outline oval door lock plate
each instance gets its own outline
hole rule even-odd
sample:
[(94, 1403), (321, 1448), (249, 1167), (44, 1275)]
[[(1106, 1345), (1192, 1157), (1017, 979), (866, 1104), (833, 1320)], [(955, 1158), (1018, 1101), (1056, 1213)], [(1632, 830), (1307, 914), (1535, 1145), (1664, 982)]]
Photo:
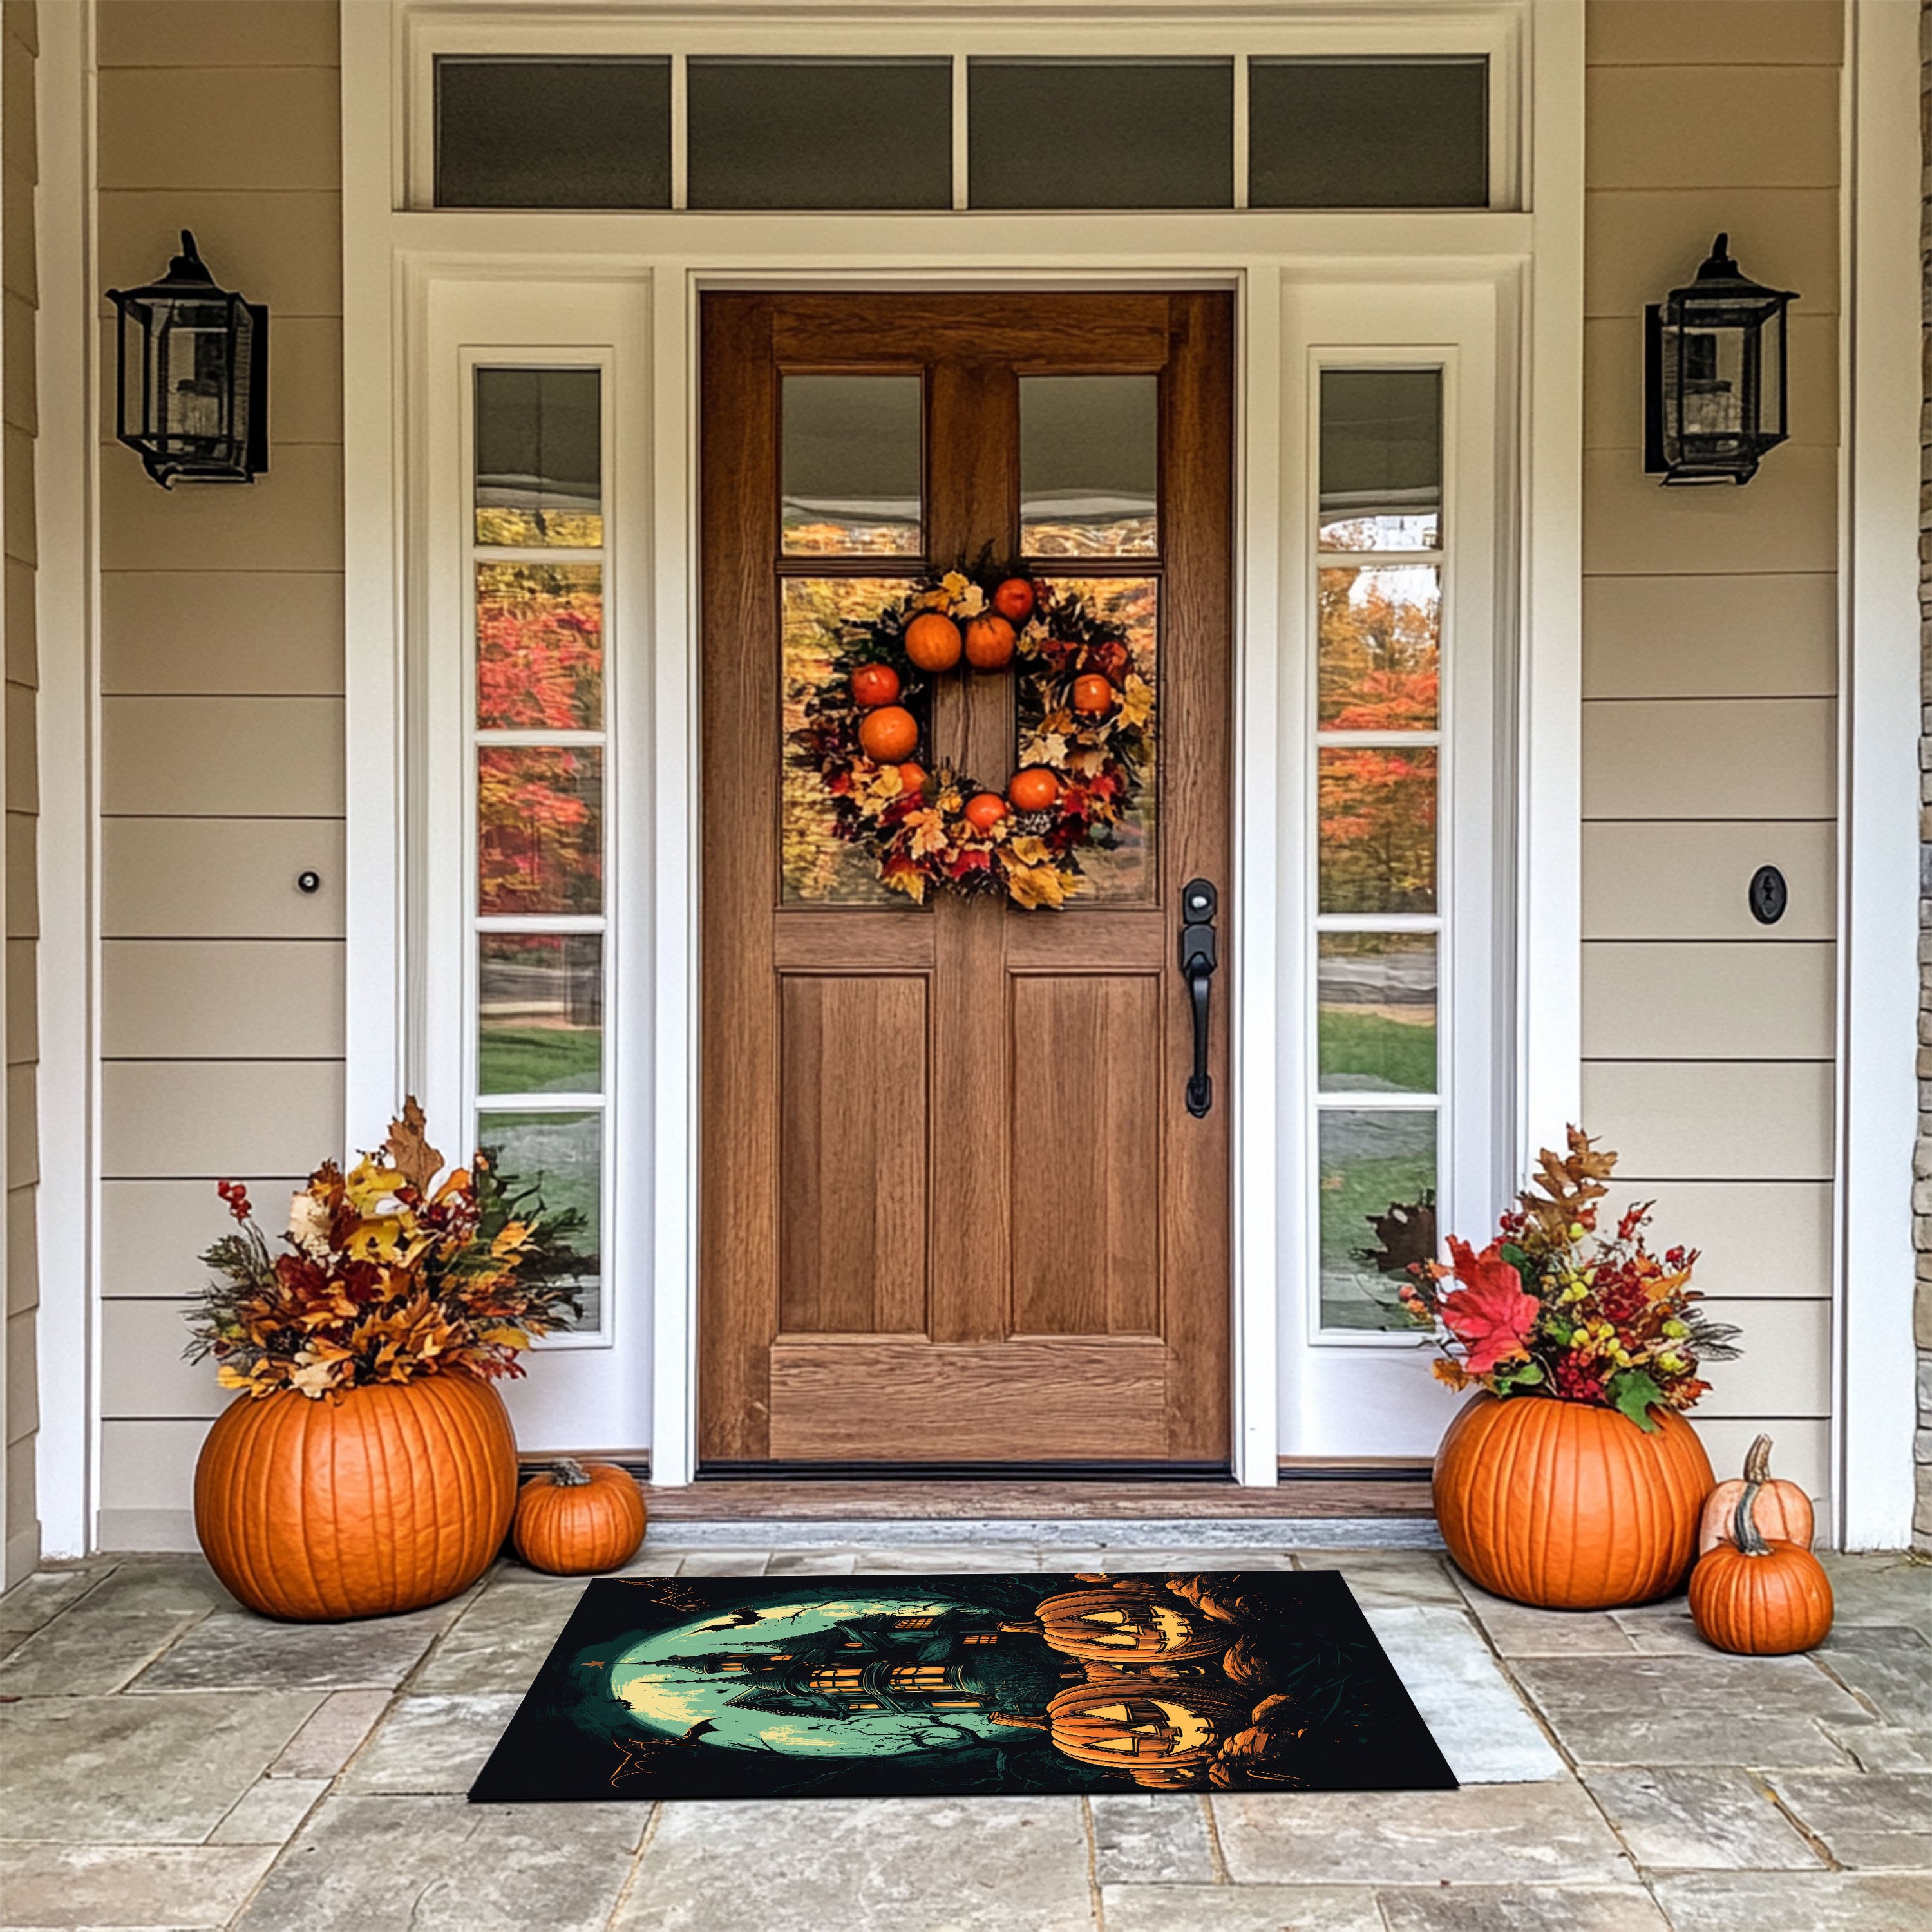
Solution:
[(1775, 866), (1766, 865), (1758, 868), (1750, 880), (1748, 895), (1752, 914), (1760, 924), (1774, 925), (1784, 915), (1788, 903), (1788, 888), (1784, 875)]

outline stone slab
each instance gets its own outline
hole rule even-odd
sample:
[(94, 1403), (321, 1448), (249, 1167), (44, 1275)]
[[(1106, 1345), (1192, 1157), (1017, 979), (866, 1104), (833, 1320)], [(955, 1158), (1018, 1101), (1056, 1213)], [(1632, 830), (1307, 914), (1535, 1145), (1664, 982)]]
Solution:
[(168, 1932), (225, 1926), (266, 1872), (275, 1855), (272, 1846), (14, 1844), (0, 1844), (0, 1889), (8, 1932), (28, 1932), (28, 1928), (168, 1928)]
[(0, 1628), (27, 1632), (38, 1630), (97, 1587), (111, 1573), (112, 1564), (92, 1564), (72, 1568), (36, 1570), (0, 1597)]
[(1912, 1626), (1840, 1625), (1835, 1627), (1814, 1656), (1827, 1671), (1871, 1706), (1888, 1724), (1917, 1729), (1932, 1728), (1932, 1643)]
[(1932, 1869), (1932, 1774), (1788, 1774), (1778, 1779), (1777, 1790), (1789, 1810), (1824, 1845), (1836, 1862), (1849, 1868), (1911, 1870)]
[(759, 1547), (710, 1550), (694, 1550), (682, 1556), (676, 1573), (680, 1576), (756, 1576), (761, 1574), (771, 1552), (768, 1544)]
[(1497, 1666), (1486, 1642), (1464, 1610), (1434, 1604), (1369, 1608), (1366, 1618), (1460, 1782), (1466, 1784), (1534, 1781), (1558, 1776), (1565, 1768), (1563, 1761)]
[(1932, 1880), (1916, 1875), (1822, 1873), (1802, 1876), (1772, 1874), (1694, 1874), (1659, 1878), (1652, 1888), (1675, 1932), (1918, 1932), (1932, 1920)]
[(1299, 1792), (1292, 1796), (1218, 1793), (1210, 1800), (1226, 1867), (1235, 1882), (1384, 1885), (1604, 1883), (1628, 1882), (1636, 1874), (1594, 1806), (1576, 1783), (1567, 1778), (1542, 1783), (1468, 1786), (1459, 1792)]
[(1818, 1870), (1824, 1864), (1792, 1826), (1765, 1786), (1739, 1767), (1706, 1766), (1595, 1770), (1586, 1774), (1586, 1786), (1641, 1868), (1666, 1869)]
[(1489, 1594), (1460, 1575), (1457, 1579), (1462, 1597), (1498, 1652), (1507, 1657), (1590, 1654), (1630, 1654), (1634, 1648), (1628, 1632), (1606, 1612), (1552, 1611), (1524, 1605)]
[(412, 1690), (473, 1695), (526, 1691), (584, 1592), (583, 1581), (495, 1584), (482, 1591), (444, 1633), (410, 1684)]
[(1216, 1877), (1205, 1803), (1198, 1795), (1178, 1792), (1142, 1794), (1096, 1794), (1088, 1800), (1093, 1831), (1095, 1876), (1100, 1884), (1172, 1882), (1210, 1884)]
[(178, 1690), (394, 1688), (410, 1673), (457, 1612), (458, 1605), (446, 1605), (403, 1616), (327, 1624), (281, 1624), (246, 1612), (219, 1612), (208, 1616), (133, 1684), (135, 1695)]
[(382, 1690), (337, 1691), (328, 1696), (270, 1767), (268, 1774), (272, 1777), (332, 1778), (349, 1760), (388, 1706), (390, 1694)]
[(311, 1692), (262, 1691), (247, 1697), (187, 1693), (160, 1701), (126, 1696), (29, 1700), (0, 1708), (0, 1813), (12, 1838), (61, 1844), (200, 1842), (208, 1835), (313, 1712), (320, 1700)]
[(268, 1776), (251, 1786), (212, 1835), (209, 1843), (232, 1845), (268, 1845), (279, 1847), (292, 1837), (313, 1806), (329, 1788), (328, 1778)]
[(1899, 1552), (1850, 1555), (1821, 1549), (1816, 1552), (1832, 1581), (1836, 1624), (1840, 1628), (1860, 1624), (1907, 1625), (1932, 1640), (1932, 1566), (1924, 1557)]
[(610, 1932), (1092, 1932), (1086, 1834), (1078, 1799), (1055, 1797), (667, 1804)]
[(1684, 1599), (1678, 1597), (1662, 1604), (1609, 1612), (1612, 1620), (1628, 1636), (1634, 1648), (1640, 1653), (1651, 1655), (1712, 1657), (1712, 1648), (1696, 1630)]
[(455, 1794), (466, 1792), (520, 1702), (520, 1694), (479, 1696), (405, 1696), (397, 1700), (350, 1767), (341, 1783), (344, 1791), (363, 1794)]
[(1834, 1742), (1850, 1754), (1860, 1769), (1868, 1772), (1932, 1772), (1932, 1730), (1898, 1728), (1880, 1725), (1834, 1726), (1828, 1723), (1824, 1727)]
[(171, 1640), (194, 1620), (171, 1611), (118, 1612), (96, 1612), (91, 1596), (34, 1632), (0, 1664), (0, 1695), (44, 1696), (108, 1694), (121, 1688), (162, 1652)]
[(88, 1611), (144, 1612), (169, 1611), (188, 1616), (214, 1610), (238, 1611), (243, 1608), (221, 1583), (204, 1558), (197, 1556), (162, 1558), (124, 1557), (87, 1598)]
[(851, 1551), (829, 1551), (818, 1553), (794, 1551), (776, 1553), (767, 1561), (766, 1575), (809, 1576), (854, 1574), (857, 1565), (857, 1552)]
[(238, 1932), (603, 1932), (630, 1870), (650, 1809), (647, 1805), (580, 1804), (517, 1807), (470, 1806), (458, 1798), (345, 1796), (326, 1798), (277, 1862), (252, 1904), (236, 1922)]
[(1458, 1886), (1429, 1889), (1381, 1889), (1376, 1895), (1388, 1932), (1671, 1932), (1669, 1924), (1647, 1891), (1639, 1885), (1600, 1888)]
[(1104, 1886), (1101, 1894), (1106, 1932), (1386, 1932), (1386, 1923), (1372, 1891), (1366, 1888), (1261, 1885), (1222, 1886), (1154, 1884)]
[(1365, 1610), (1372, 1606), (1399, 1607), (1413, 1604), (1431, 1604), (1462, 1608), (1462, 1599), (1453, 1568), (1446, 1557), (1423, 1550), (1348, 1550), (1330, 1552), (1303, 1550), (1297, 1551), (1297, 1568), (1312, 1570), (1340, 1570), (1358, 1602)]

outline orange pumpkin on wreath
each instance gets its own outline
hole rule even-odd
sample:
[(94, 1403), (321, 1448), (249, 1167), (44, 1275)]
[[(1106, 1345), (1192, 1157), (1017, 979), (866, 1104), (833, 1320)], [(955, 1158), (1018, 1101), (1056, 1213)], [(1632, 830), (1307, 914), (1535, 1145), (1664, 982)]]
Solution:
[[(1082, 853), (1112, 844), (1130, 818), (1153, 760), (1154, 691), (1133, 660), (1124, 628), (1100, 615), (1078, 592), (983, 565), (928, 577), (874, 620), (826, 623), (834, 676), (805, 699), (802, 722), (790, 733), (792, 764), (818, 776), (837, 836), (869, 852), (884, 884), (922, 904), (929, 892), (1000, 895), (1022, 910), (1061, 907), (1085, 885)], [(1021, 770), (1000, 788), (980, 784), (925, 746), (933, 680), (944, 675), (994, 675), (1012, 667), (1017, 683)]]

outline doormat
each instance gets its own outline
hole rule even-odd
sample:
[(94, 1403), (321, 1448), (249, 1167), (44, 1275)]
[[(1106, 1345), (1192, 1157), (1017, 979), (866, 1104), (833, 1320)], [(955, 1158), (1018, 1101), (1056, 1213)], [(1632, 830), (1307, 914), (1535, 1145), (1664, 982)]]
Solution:
[(592, 1582), (468, 1796), (473, 1802), (1067, 1793), (1114, 1791), (1454, 1789), (1456, 1780), (1339, 1573), (1049, 1574), (601, 1580)]

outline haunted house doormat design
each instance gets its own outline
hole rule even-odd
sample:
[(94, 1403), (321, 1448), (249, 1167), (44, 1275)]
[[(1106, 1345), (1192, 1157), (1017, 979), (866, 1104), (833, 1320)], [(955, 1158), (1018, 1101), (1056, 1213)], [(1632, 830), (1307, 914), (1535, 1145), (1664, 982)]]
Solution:
[(606, 1580), (592, 1582), (469, 1796), (472, 1802), (1042, 1793), (1142, 1790), (1454, 1789), (1456, 1780), (1339, 1573), (1090, 1575), (1075, 1574)]

